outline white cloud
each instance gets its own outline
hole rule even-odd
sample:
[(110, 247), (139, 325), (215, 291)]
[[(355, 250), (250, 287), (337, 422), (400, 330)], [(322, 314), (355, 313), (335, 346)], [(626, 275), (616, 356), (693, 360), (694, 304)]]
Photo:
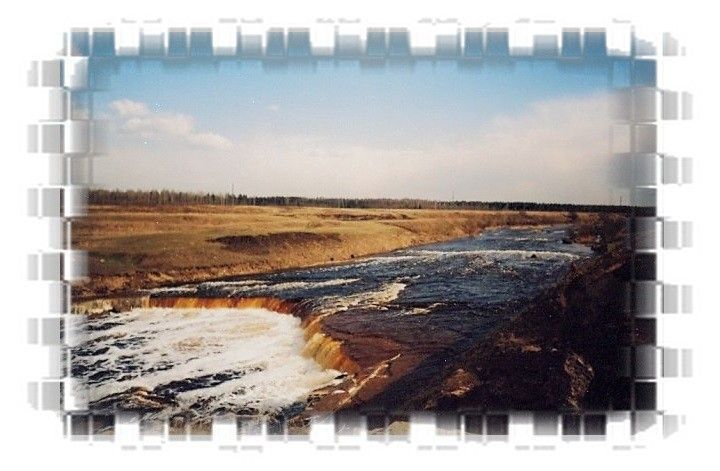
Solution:
[(607, 165), (610, 154), (609, 136), (611, 123), (608, 98), (605, 94), (590, 97), (558, 99), (535, 103), (524, 114), (496, 118), (489, 127), (479, 134), (472, 149), (497, 166), (501, 164), (502, 168), (519, 171), (521, 175), (535, 170), (542, 173), (534, 176), (536, 180), (542, 180), (541, 176), (578, 176)]
[(149, 110), (146, 104), (126, 99), (119, 99), (121, 100), (116, 100), (110, 103), (110, 108), (118, 115), (122, 117), (145, 116), (149, 114)]
[[(225, 191), (233, 185), (245, 194), (365, 197), (410, 197), (414, 198), (499, 201), (534, 201), (580, 203), (615, 203), (611, 173), (609, 104), (605, 94), (595, 96), (556, 99), (536, 103), (519, 112), (508, 113), (479, 126), (460, 126), (439, 116), (436, 124), (417, 128), (389, 137), (375, 137), (360, 120), (349, 133), (279, 133), (255, 130), (243, 137), (242, 153), (207, 153), (210, 159), (197, 159), (197, 154), (176, 152), (168, 148), (149, 150), (154, 159), (135, 159), (135, 149), (124, 149), (127, 159), (104, 159), (103, 176), (114, 185), (155, 188), (162, 187), (204, 191)], [(119, 120), (128, 135), (157, 137), (200, 149), (226, 149), (234, 144), (218, 134), (197, 131), (190, 116), (144, 112), (142, 107), (123, 102), (124, 117)]]
[(219, 149), (228, 149), (234, 146), (233, 145), (232, 141), (220, 135), (212, 133), (194, 133), (187, 136), (188, 142), (199, 147), (203, 147)]
[[(591, 97), (558, 99), (535, 103), (521, 113), (500, 116), (481, 127), (456, 129), (441, 125), (423, 130), (413, 140), (406, 136), (396, 142), (374, 140), (368, 134), (342, 138), (328, 135), (289, 135), (257, 134), (244, 139), (242, 158), (245, 191), (251, 194), (295, 194), (315, 196), (341, 196), (354, 197), (377, 196), (449, 199), (594, 203), (611, 203), (611, 194), (609, 136), (610, 120), (606, 94)], [(257, 175), (273, 175), (272, 181), (256, 178)]]
[(224, 136), (209, 132), (202, 132), (195, 129), (194, 119), (190, 116), (177, 113), (152, 113), (145, 103), (124, 99), (111, 102), (109, 106), (112, 111), (119, 130), (123, 134), (145, 140), (155, 139), (173, 144), (187, 145), (203, 149), (214, 150), (228, 150), (234, 147), (233, 142)]
[(277, 112), (280, 110), (280, 106), (277, 104), (271, 104), (266, 107), (267, 110), (273, 112)]

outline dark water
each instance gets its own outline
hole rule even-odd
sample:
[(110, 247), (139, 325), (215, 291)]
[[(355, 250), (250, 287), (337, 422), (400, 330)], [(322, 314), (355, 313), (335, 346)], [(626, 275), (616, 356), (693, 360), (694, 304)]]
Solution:
[[(304, 302), (316, 313), (327, 314), (325, 325), (395, 340), (403, 344), (427, 346), (427, 350), (464, 347), (482, 337), (521, 309), (545, 287), (559, 281), (574, 260), (593, 255), (589, 248), (575, 244), (563, 244), (564, 226), (536, 229), (500, 229), (487, 231), (476, 237), (410, 248), (341, 264), (266, 274), (151, 291), (155, 295), (180, 295), (206, 297), (273, 297)], [(180, 310), (155, 308), (114, 314), (82, 320), (75, 331), (76, 345), (72, 350), (72, 373), (87, 388), (90, 402), (139, 386), (173, 401), (172, 411), (193, 410), (199, 417), (217, 412), (245, 410), (270, 411), (294, 406), (316, 388), (333, 381), (339, 372), (325, 370), (300, 354), (304, 344), (298, 318), (279, 316), (264, 310), (248, 309), (240, 316), (236, 310)]]
[(487, 231), (476, 237), (414, 247), (339, 265), (295, 270), (272, 274), (240, 278), (236, 281), (211, 282), (177, 289), (175, 293), (202, 296), (273, 296), (285, 299), (307, 300), (315, 309), (362, 308), (389, 309), (399, 312), (429, 313), (448, 305), (455, 306), (455, 312), (461, 316), (463, 310), (482, 311), (522, 302), (536, 295), (543, 287), (558, 281), (573, 260), (593, 255), (587, 246), (561, 243), (566, 231), (562, 225), (541, 229), (500, 229)]

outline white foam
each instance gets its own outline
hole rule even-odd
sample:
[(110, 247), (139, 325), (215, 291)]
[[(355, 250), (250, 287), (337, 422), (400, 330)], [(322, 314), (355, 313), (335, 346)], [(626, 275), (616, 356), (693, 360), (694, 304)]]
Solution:
[(328, 314), (345, 311), (353, 307), (372, 307), (378, 309), (385, 309), (384, 305), (397, 299), (402, 291), (406, 288), (407, 284), (398, 282), (391, 282), (383, 285), (377, 290), (364, 292), (343, 296), (329, 296), (324, 298), (323, 306), (320, 311), (321, 313)]
[(343, 264), (327, 266), (319, 268), (319, 270), (330, 272), (342, 270), (346, 270), (348, 266), (351, 266), (355, 268), (361, 268), (370, 266), (390, 264), (406, 261), (413, 261), (417, 260), (417, 255), (384, 255), (380, 256), (375, 256), (356, 260), (349, 265), (348, 264)]
[(356, 282), (360, 280), (359, 278), (352, 278), (348, 279), (338, 278), (340, 279), (335, 279), (323, 281), (301, 281), (280, 283), (270, 286), (273, 290), (283, 290), (303, 288), (316, 288), (336, 286), (344, 285)]
[[(313, 390), (331, 383), (339, 373), (333, 370), (325, 370), (314, 361), (301, 355), (305, 343), (299, 320), (293, 316), (255, 308), (233, 309), (180, 309), (152, 308), (134, 310), (109, 316), (102, 320), (122, 324), (103, 331), (87, 333), (83, 340), (101, 339), (93, 344), (93, 348), (109, 347), (108, 351), (90, 358), (90, 363), (102, 360), (107, 360), (98, 370), (113, 369), (118, 366), (122, 356), (130, 356), (133, 364), (143, 365), (144, 374), (125, 381), (112, 380), (85, 386), (88, 401), (94, 401), (135, 386), (151, 389), (169, 382), (224, 372), (258, 368), (262, 371), (249, 371), (242, 377), (226, 381), (218, 385), (179, 393), (177, 399), (182, 410), (201, 399), (210, 401), (199, 410), (209, 412), (221, 406), (236, 408), (246, 406), (263, 411), (272, 411), (305, 399)], [(138, 345), (121, 348), (112, 345), (119, 337), (124, 341), (137, 339)], [(172, 366), (164, 371), (147, 372), (148, 368), (168, 363)]]
[(206, 282), (201, 284), (202, 287), (231, 290), (232, 295), (261, 290), (265, 290), (269, 293), (294, 289), (308, 289), (328, 287), (344, 285), (359, 281), (359, 278), (338, 278), (324, 281), (302, 281), (282, 282), (273, 284), (268, 281), (260, 281), (256, 280)]
[(196, 287), (188, 286), (187, 285), (183, 286), (169, 287), (153, 288), (141, 291), (147, 292), (152, 294), (161, 293), (194, 293), (197, 291)]
[(485, 249), (481, 250), (451, 251), (416, 250), (419, 255), (431, 256), (482, 256), (506, 258), (512, 258), (523, 259), (536, 258), (544, 260), (561, 259), (575, 259), (580, 256), (574, 253), (534, 250), (498, 250)]
[(199, 286), (215, 287), (232, 286), (241, 286), (264, 285), (265, 282), (258, 280), (245, 280), (233, 281), (227, 280), (229, 281), (209, 281), (200, 283)]

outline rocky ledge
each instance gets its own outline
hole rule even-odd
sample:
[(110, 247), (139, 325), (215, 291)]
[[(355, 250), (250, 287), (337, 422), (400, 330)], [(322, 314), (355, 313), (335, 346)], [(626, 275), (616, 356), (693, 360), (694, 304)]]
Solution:
[[(316, 413), (345, 410), (368, 411), (456, 410), (461, 409), (500, 410), (560, 410), (572, 412), (617, 407), (625, 400), (621, 368), (622, 348), (629, 343), (632, 317), (626, 312), (625, 299), (631, 254), (623, 248), (575, 263), (562, 281), (546, 290), (503, 325), (488, 336), (468, 343), (449, 331), (438, 331), (436, 335), (424, 335), (422, 341), (412, 341), (412, 327), (389, 335), (364, 335), (361, 324), (372, 322), (370, 318), (353, 319), (352, 325), (343, 325), (341, 316), (313, 320), (311, 316), (305, 319), (306, 331), (319, 333), (340, 345), (333, 354), (345, 358), (334, 363), (354, 365), (343, 383), (316, 392), (304, 413), (292, 420), (297, 423)], [(370, 330), (379, 331), (377, 324)]]
[[(354, 309), (341, 315), (316, 313), (304, 300), (284, 300), (272, 298), (196, 298), (145, 296), (118, 304), (115, 300), (96, 301), (75, 305), (74, 311), (92, 314), (132, 307), (262, 307), (301, 318), (306, 340), (304, 353), (325, 367), (346, 372), (341, 382), (313, 392), (305, 407), (284, 415), (292, 425), (302, 426), (314, 414), (343, 411), (397, 412), (423, 410), (544, 410), (576, 412), (583, 410), (622, 409), (628, 402), (629, 380), (622, 377), (623, 349), (637, 336), (626, 303), (631, 257), (621, 231), (608, 223), (606, 233), (621, 235), (592, 238), (601, 244), (596, 256), (575, 262), (563, 278), (534, 298), (484, 315), (504, 316), (507, 320), (489, 334), (482, 328), (483, 316), (457, 316), (451, 303), (434, 315), (415, 314), (398, 316), (376, 309)], [(166, 407), (157, 392), (138, 389), (113, 400), (122, 402), (126, 408), (150, 409)]]
[(424, 408), (451, 409), (470, 407), (505, 410), (546, 410), (576, 412), (580, 410), (618, 408), (625, 402), (622, 372), (622, 349), (631, 342), (632, 317), (625, 307), (630, 258), (627, 252), (619, 251), (576, 264), (560, 284), (546, 291), (527, 309), (484, 341), (470, 349), (438, 386), (430, 389), (414, 403)]

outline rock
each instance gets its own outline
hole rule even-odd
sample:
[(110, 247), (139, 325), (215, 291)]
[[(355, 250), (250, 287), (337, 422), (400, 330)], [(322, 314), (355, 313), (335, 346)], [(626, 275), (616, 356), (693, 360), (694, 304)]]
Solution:
[(623, 334), (628, 326), (621, 300), (612, 293), (618, 293), (625, 281), (629, 258), (628, 253), (613, 253), (576, 265), (559, 285), (550, 289), (515, 319), (467, 352), (464, 359), (445, 378), (439, 387), (428, 390), (422, 407), (432, 409), (476, 408), (514, 410), (562, 410), (577, 412), (586, 409), (619, 408), (628, 401), (618, 386), (621, 381), (618, 375)]
[(143, 387), (132, 387), (125, 391), (107, 396), (97, 401), (92, 402), (88, 405), (90, 410), (101, 412), (133, 411), (140, 412), (153, 412), (160, 411), (169, 407), (178, 405), (174, 399), (162, 395), (156, 394)]
[(621, 299), (617, 295), (625, 285), (630, 253), (614, 251), (595, 258), (582, 260), (573, 265), (563, 280), (540, 295), (517, 315), (490, 335), (467, 344), (473, 325), (464, 326), (458, 316), (453, 316), (453, 331), (433, 322), (440, 317), (406, 316), (400, 318), (380, 312), (358, 310), (351, 315), (327, 317), (318, 325), (323, 334), (342, 343), (342, 353), (357, 363), (359, 370), (339, 384), (328, 388), (312, 399), (306, 414), (347, 409), (402, 410), (455, 410), (459, 408), (514, 410), (563, 410), (571, 412), (608, 408), (623, 401), (617, 392), (621, 339), (627, 326)]

